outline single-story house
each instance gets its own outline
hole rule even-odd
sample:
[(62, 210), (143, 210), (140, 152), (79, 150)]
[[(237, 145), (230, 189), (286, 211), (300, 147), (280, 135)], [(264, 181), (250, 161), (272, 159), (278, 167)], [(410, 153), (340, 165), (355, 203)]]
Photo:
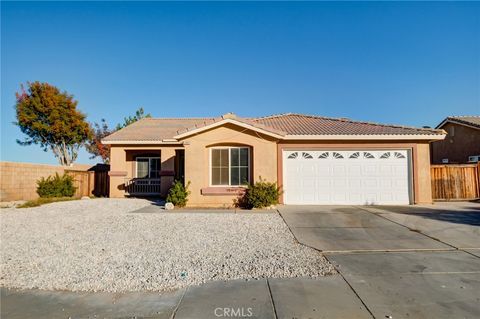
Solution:
[(456, 164), (475, 163), (480, 162), (480, 116), (451, 116), (444, 119), (436, 128), (445, 130), (447, 133), (447, 137), (443, 140), (431, 143), (431, 155), (433, 164)]
[(276, 183), (284, 190), (279, 203), (288, 204), (410, 204), (432, 202), (430, 172), (430, 142), (445, 139), (444, 130), (419, 128), (354, 121), (342, 118), (331, 118), (289, 113), (256, 118), (243, 118), (229, 113), (217, 118), (145, 118), (122, 129), (105, 138), (102, 142), (111, 146), (110, 197), (156, 195), (165, 196), (174, 180), (190, 181), (189, 206), (229, 206), (244, 192), (245, 184), (256, 182), (259, 178)]

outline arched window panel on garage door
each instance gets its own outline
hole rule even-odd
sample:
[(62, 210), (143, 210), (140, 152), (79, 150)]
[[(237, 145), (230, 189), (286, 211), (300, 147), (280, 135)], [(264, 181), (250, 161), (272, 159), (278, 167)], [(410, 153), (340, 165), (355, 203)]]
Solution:
[(349, 157), (349, 158), (354, 159), (358, 159), (360, 156), (360, 152), (356, 152), (352, 153)]
[(403, 159), (406, 157), (404, 155), (398, 152), (395, 152), (394, 154), (395, 158)]
[(333, 152), (332, 154), (333, 158), (338, 159), (343, 159), (344, 157), (343, 155), (337, 152)]
[(306, 152), (302, 152), (302, 158), (307, 159), (313, 159), (313, 156), (310, 154)]
[(390, 158), (391, 154), (390, 152), (387, 152), (383, 153), (380, 157), (380, 159), (386, 159)]
[(363, 157), (369, 159), (373, 159), (375, 158), (373, 154), (369, 152), (363, 152)]
[(325, 152), (321, 153), (318, 157), (320, 159), (325, 159), (329, 157), (329, 152)]
[(291, 159), (296, 159), (298, 156), (298, 152), (293, 152), (295, 153), (292, 153), (286, 158)]

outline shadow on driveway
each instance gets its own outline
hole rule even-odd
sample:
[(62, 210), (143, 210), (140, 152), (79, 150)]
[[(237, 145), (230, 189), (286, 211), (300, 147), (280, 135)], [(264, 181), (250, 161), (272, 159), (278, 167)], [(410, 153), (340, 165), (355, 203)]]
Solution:
[(384, 206), (368, 207), (361, 208), (393, 222), (401, 225), (452, 246), (461, 249), (471, 249), (480, 248), (480, 204), (467, 202), (450, 202), (446, 203), (436, 203), (435, 205), (421, 206), (398, 206), (390, 207)]
[(325, 252), (397, 251), (422, 250), (445, 250), (452, 249), (452, 247), (407, 228), (360, 207), (346, 206), (281, 206), (279, 210), (283, 218), (298, 241), (303, 244)]
[(434, 206), (430, 207), (408, 206), (389, 206), (375, 207), (394, 213), (415, 216), (451, 223), (469, 225), (480, 226), (480, 204), (475, 204), (479, 207), (461, 205), (456, 209), (452, 207), (451, 209), (445, 208), (441, 206), (443, 208), (438, 208)]

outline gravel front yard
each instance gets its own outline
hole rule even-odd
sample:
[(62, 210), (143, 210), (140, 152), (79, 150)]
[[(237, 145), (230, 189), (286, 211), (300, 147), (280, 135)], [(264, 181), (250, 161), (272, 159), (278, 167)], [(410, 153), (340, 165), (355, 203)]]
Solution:
[(0, 285), (8, 287), (72, 290), (77, 291), (165, 291), (214, 280), (242, 279), (268, 277), (316, 277), (335, 272), (333, 268), (319, 252), (296, 243), (286, 225), (278, 214), (250, 213), (231, 214), (213, 213), (138, 213), (132, 211), (151, 204), (147, 201), (136, 199), (96, 199), (56, 203), (28, 209), (4, 209), (0, 210), (1, 236), (1, 269)]

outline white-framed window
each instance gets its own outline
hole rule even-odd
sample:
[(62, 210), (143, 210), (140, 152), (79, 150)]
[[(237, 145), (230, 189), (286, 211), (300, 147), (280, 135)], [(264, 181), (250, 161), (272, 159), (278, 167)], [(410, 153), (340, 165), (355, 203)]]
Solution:
[(136, 157), (136, 178), (159, 178), (160, 176), (160, 157)]
[(247, 147), (214, 147), (210, 149), (210, 186), (238, 186), (248, 184), (250, 181), (250, 149)]

